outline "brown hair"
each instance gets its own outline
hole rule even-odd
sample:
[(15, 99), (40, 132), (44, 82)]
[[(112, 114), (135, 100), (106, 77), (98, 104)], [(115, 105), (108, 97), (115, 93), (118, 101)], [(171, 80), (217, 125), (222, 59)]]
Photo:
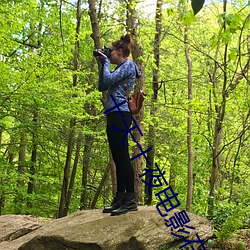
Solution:
[(125, 57), (128, 57), (130, 53), (130, 48), (131, 40), (130, 35), (126, 34), (125, 36), (121, 36), (120, 39), (121, 40), (118, 40), (112, 43), (112, 46), (116, 49), (122, 49), (123, 53), (124, 58)]

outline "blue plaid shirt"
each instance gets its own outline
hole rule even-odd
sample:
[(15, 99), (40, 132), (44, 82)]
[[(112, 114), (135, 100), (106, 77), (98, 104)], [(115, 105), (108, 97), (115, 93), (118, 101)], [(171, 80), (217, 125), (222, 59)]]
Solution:
[[(116, 69), (112, 72), (110, 72), (110, 60), (106, 57), (103, 62), (102, 68), (100, 72), (98, 86), (98, 91), (107, 91), (107, 102), (106, 100), (105, 110), (107, 110), (115, 106), (115, 105), (110, 95), (113, 96), (117, 104), (118, 104), (126, 100), (124, 104), (120, 105), (119, 107), (121, 111), (126, 111), (130, 112), (127, 101), (125, 89), (124, 90), (124, 85), (125, 79), (127, 84), (129, 92), (130, 93), (133, 87), (136, 78), (140, 78), (142, 75), (137, 66), (135, 62), (131, 60), (126, 60), (116, 67)], [(118, 108), (114, 108), (109, 112), (118, 111)]]

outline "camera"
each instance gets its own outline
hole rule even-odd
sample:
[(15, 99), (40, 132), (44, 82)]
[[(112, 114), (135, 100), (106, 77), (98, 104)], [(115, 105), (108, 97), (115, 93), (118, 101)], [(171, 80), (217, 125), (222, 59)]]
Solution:
[(111, 49), (106, 47), (105, 45), (103, 49), (95, 49), (93, 52), (93, 56), (96, 57), (101, 55), (99, 52), (103, 53), (105, 55), (109, 58), (110, 58)]

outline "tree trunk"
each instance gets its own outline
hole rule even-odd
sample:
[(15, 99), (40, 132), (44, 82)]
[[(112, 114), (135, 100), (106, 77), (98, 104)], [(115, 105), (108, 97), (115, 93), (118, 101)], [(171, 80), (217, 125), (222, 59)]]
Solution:
[[(28, 185), (28, 191), (27, 189), (28, 194), (32, 194), (34, 190), (34, 179), (35, 171), (36, 167), (35, 167), (37, 159), (37, 138), (36, 138), (38, 126), (38, 110), (36, 106), (34, 107), (33, 116), (33, 120), (32, 137), (32, 141), (31, 164), (29, 171), (30, 175)], [(42, 19), (39, 23), (37, 33), (38, 37), (37, 40), (37, 46), (40, 47), (42, 43), (41, 44), (41, 39), (43, 35), (42, 33), (43, 23)], [(36, 33), (35, 28), (35, 26), (31, 21), (30, 26), (30, 43), (34, 43), (35, 39), (34, 33), (35, 34)], [(40, 2), (40, 10), (44, 10), (44, 1), (42, 0)], [(31, 202), (28, 197), (27, 206), (31, 208), (32, 206), (32, 202)], [(39, 75), (35, 78), (39, 83), (40, 79)], [(39, 51), (37, 55), (41, 56), (41, 51)], [(41, 65), (39, 61), (37, 66), (41, 67)], [(36, 104), (35, 97), (34, 99), (34, 104)], [(34, 51), (32, 48), (30, 50)]]
[(82, 135), (80, 131), (77, 141), (76, 150), (74, 162), (71, 175), (70, 180), (69, 186), (66, 199), (66, 205), (64, 211), (63, 216), (66, 216), (68, 212), (71, 199), (72, 192), (73, 190), (74, 184), (77, 168), (80, 152), (81, 143), (82, 139)]
[[(4, 193), (0, 188), (0, 216), (2, 213), (2, 209), (4, 206)], [(2, 128), (0, 128), (0, 150), (2, 146)], [(3, 178), (0, 178), (0, 186), (4, 185), (3, 184)]]
[(24, 179), (22, 179), (22, 175), (25, 173), (26, 169), (25, 170), (26, 153), (27, 147), (26, 142), (27, 140), (26, 135), (21, 135), (20, 142), (19, 152), (18, 163), (18, 177), (17, 182), (19, 187), (18, 188), (16, 191), (16, 195), (14, 199), (14, 208), (15, 214), (20, 214), (23, 212), (22, 209), (21, 205), (25, 203), (24, 197), (23, 194), (23, 188), (25, 184)]
[[(137, 0), (127, 0), (127, 17), (126, 22), (127, 32), (131, 35), (133, 40), (132, 46), (132, 52), (133, 60), (137, 63), (138, 67), (142, 74), (142, 76), (135, 85), (135, 90), (140, 90), (145, 91), (145, 83), (144, 72), (145, 66), (143, 61), (141, 58), (143, 54), (143, 50), (138, 42), (138, 38), (136, 18), (136, 10)], [(135, 191), (138, 203), (141, 203), (142, 199), (142, 183), (139, 177), (142, 173), (142, 165), (143, 157), (141, 156), (133, 160), (132, 163), (135, 173)], [(141, 110), (138, 115), (134, 115), (134, 118), (137, 124), (140, 128), (143, 134), (144, 128), (142, 122), (144, 118), (144, 104)], [(135, 139), (142, 148), (145, 152), (145, 150), (141, 144), (141, 135), (137, 129), (133, 131), (133, 135)], [(137, 145), (132, 148), (132, 157), (135, 157), (142, 152)]]
[(5, 197), (4, 193), (0, 190), (0, 217), (2, 214), (2, 210), (4, 207), (5, 201)]
[[(240, 152), (242, 145), (244, 142), (244, 135), (247, 130), (248, 118), (249, 120), (250, 114), (250, 108), (246, 117), (243, 122), (243, 126), (242, 135), (240, 138), (240, 139), (237, 150), (234, 160), (234, 162), (232, 174), (230, 185), (230, 191), (229, 200), (229, 204), (232, 200), (233, 196), (233, 194), (236, 170), (236, 165), (237, 161), (240, 157)], [(244, 74), (238, 76), (235, 81), (233, 85), (233, 88), (235, 88), (237, 84), (238, 84), (240, 79), (242, 79), (242, 75), (246, 75), (249, 69), (250, 61), (250, 36), (248, 33), (247, 37), (247, 41), (248, 57), (248, 61), (245, 66), (242, 73)], [(249, 14), (247, 18), (249, 18)], [(232, 85), (231, 88), (232, 90)]]
[[(227, 92), (226, 94), (227, 80), (227, 58), (228, 44), (225, 44), (224, 53), (224, 59), (223, 66), (224, 76), (222, 94), (222, 102), (219, 108), (217, 106), (216, 108), (217, 116), (215, 122), (214, 130), (213, 151), (212, 167), (211, 171), (210, 184), (210, 192), (208, 202), (208, 214), (211, 215), (213, 210), (215, 197), (214, 196), (214, 192), (217, 186), (218, 176), (220, 168), (221, 162), (221, 153), (220, 151), (222, 143), (222, 134), (224, 117), (225, 113), (226, 103), (226, 98)], [(227, 7), (227, 0), (223, 0), (223, 12), (226, 13)], [(223, 26), (224, 32), (226, 29), (226, 21), (224, 17), (224, 28)]]
[(192, 99), (192, 62), (189, 51), (188, 36), (188, 28), (189, 27), (185, 26), (185, 33), (184, 37), (185, 47), (185, 54), (188, 67), (188, 99), (189, 103), (188, 107), (187, 128), (187, 135), (188, 155), (188, 188), (187, 192), (186, 209), (189, 212), (191, 212), (192, 197), (193, 191), (193, 161), (192, 140), (192, 107), (191, 103)]
[[(82, 187), (80, 203), (80, 209), (87, 209), (89, 204), (87, 200), (88, 196), (87, 188), (88, 180), (89, 164), (89, 160), (91, 149), (91, 144), (94, 139), (93, 137), (89, 135), (85, 135), (85, 140), (83, 160), (82, 173)], [(101, 47), (100, 37), (99, 26), (98, 17), (97, 19), (95, 1), (91, 0), (88, 1), (89, 7), (89, 12), (88, 12), (90, 17), (92, 28), (92, 32), (91, 37), (94, 41), (94, 47), (100, 49)], [(93, 78), (91, 74), (90, 76), (90, 85), (93, 81)], [(85, 105), (85, 110), (89, 110), (91, 112), (88, 105)], [(92, 66), (91, 71), (91, 73), (95, 70)], [(100, 4), (99, 8), (101, 9), (101, 1)], [(94, 58), (93, 61), (92, 65), (94, 65)], [(100, 71), (100, 66), (98, 63), (99, 69)], [(102, 100), (102, 103), (104, 103), (104, 100)], [(104, 93), (102, 96), (104, 97)]]
[(110, 163), (110, 161), (106, 168), (104, 172), (103, 176), (99, 185), (95, 193), (95, 195), (92, 202), (91, 207), (91, 209), (95, 209), (96, 204), (99, 196), (101, 192), (102, 188), (103, 187), (106, 180), (108, 176), (110, 168), (111, 168)]
[(2, 134), (3, 132), (1, 127), (0, 130), (0, 150), (2, 146)]
[(32, 152), (31, 159), (32, 165), (30, 167), (30, 175), (31, 173), (32, 177), (29, 177), (28, 188), (28, 193), (31, 194), (33, 193), (34, 189), (34, 178), (33, 176), (35, 175), (35, 166), (37, 158), (37, 146), (36, 137), (33, 133), (32, 144)]
[[(4, 191), (0, 189), (0, 217), (2, 214), (2, 209), (4, 206), (5, 198)], [(0, 150), (2, 146), (2, 128), (0, 128)], [(0, 178), (0, 186), (3, 186), (3, 178)]]
[[(31, 176), (29, 177), (28, 188), (28, 194), (32, 194), (34, 190), (34, 177), (33, 177), (35, 174), (35, 167), (37, 159), (37, 146), (36, 135), (37, 127), (38, 117), (38, 113), (36, 109), (33, 114), (33, 124), (32, 141), (32, 146), (31, 161), (32, 163), (29, 170)], [(32, 207), (32, 204), (29, 200), (28, 203), (28, 207)]]
[[(156, 109), (155, 104), (157, 102), (158, 94), (159, 71), (160, 63), (160, 45), (161, 41), (162, 19), (162, 9), (163, 1), (161, 0), (157, 0), (156, 9), (155, 24), (156, 22), (156, 31), (154, 41), (154, 52), (155, 66), (153, 70), (153, 94), (151, 98), (152, 102), (152, 104), (150, 112), (150, 117), (154, 117), (156, 113)], [(154, 124), (149, 126), (148, 141), (148, 147), (146, 148), (151, 148), (153, 149), (148, 152), (147, 153), (147, 158), (149, 162), (149, 164), (146, 163), (146, 168), (153, 169), (154, 169), (155, 144), (155, 128)], [(150, 191), (150, 194), (148, 191), (148, 185), (145, 185), (144, 190), (145, 198), (145, 204), (149, 206), (152, 202), (152, 186), (149, 187)], [(150, 179), (147, 174), (145, 177), (145, 182), (148, 183), (150, 182)]]
[[(169, 186), (171, 186), (173, 190), (175, 190), (176, 184), (176, 168), (174, 164), (172, 164), (170, 165), (169, 182)], [(175, 157), (172, 152), (174, 152), (174, 146), (170, 146), (173, 148), (172, 151), (170, 147), (171, 159), (170, 157), (171, 161), (172, 162), (176, 162)], [(171, 101), (171, 105), (173, 106), (175, 105), (174, 100), (174, 90), (173, 93)], [(178, 125), (175, 121), (174, 119), (172, 123), (174, 127), (177, 127)], [(173, 136), (170, 133), (169, 137)]]
[(10, 146), (9, 144), (7, 151), (8, 149), (8, 155), (6, 161), (7, 159), (8, 164), (12, 165), (13, 161), (15, 157), (14, 152), (15, 154), (14, 148), (14, 144), (15, 146), (16, 142), (15, 138), (11, 135), (10, 140)]
[(79, 209), (86, 209), (88, 208), (87, 197), (87, 187), (88, 181), (89, 163), (90, 155), (92, 144), (94, 139), (91, 135), (87, 135), (85, 136), (84, 153), (83, 158), (82, 177), (82, 184), (81, 203), (81, 208)]
[[(70, 168), (73, 149), (75, 124), (76, 121), (75, 118), (71, 118), (70, 125), (70, 129), (68, 141), (67, 153), (65, 165), (64, 170), (64, 175), (62, 188), (61, 192), (60, 205), (59, 204), (58, 218), (65, 216), (65, 211), (67, 210), (66, 205), (67, 196), (68, 190), (68, 185), (70, 176)], [(74, 55), (74, 71), (77, 71), (79, 67), (79, 45), (80, 47), (79, 40), (80, 29), (81, 19), (81, 0), (77, 0), (77, 11), (76, 32), (76, 37)], [(77, 74), (73, 74), (73, 86), (74, 88), (77, 84)]]
[[(95, 2), (94, 0), (88, 0), (89, 8), (89, 14), (91, 22), (92, 29), (92, 33), (91, 36), (94, 42), (94, 48), (96, 49), (100, 49), (101, 47), (100, 32), (98, 18), (100, 19), (100, 17), (102, 1), (100, 1), (99, 6), (99, 8), (98, 17), (97, 18)], [(113, 161), (112, 155), (109, 148), (109, 159), (111, 170), (112, 190), (113, 196), (116, 192), (117, 187), (116, 184), (116, 169), (115, 164)], [(102, 98), (101, 100), (104, 106), (107, 96), (106, 92), (102, 92)], [(100, 72), (101, 68), (100, 64), (99, 63), (98, 66)]]
[[(7, 155), (6, 159), (6, 163), (10, 165), (11, 166), (15, 157), (15, 143), (16, 145), (15, 137), (11, 135), (10, 136), (10, 142), (6, 150)], [(0, 216), (2, 213), (2, 209), (4, 208), (5, 200), (5, 192), (2, 190), (0, 190)], [(6, 173), (7, 175), (10, 174), (10, 169), (12, 168), (7, 168)], [(1, 179), (1, 183), (2, 182), (5, 180)], [(16, 197), (15, 199), (17, 199)]]
[[(79, 51), (80, 45), (79, 38), (81, 23), (81, 11), (82, 13), (81, 6), (82, 2), (83, 1), (79, 0), (77, 2), (77, 8), (76, 25), (76, 33), (75, 37), (76, 41), (75, 42), (74, 59), (74, 71), (77, 71), (79, 67)], [(73, 76), (73, 86), (74, 88), (77, 84), (77, 80), (78, 76), (79, 75), (75, 74)]]
[(92, 32), (91, 36), (94, 41), (94, 48), (99, 49), (101, 48), (100, 34), (98, 18), (97, 18), (95, 2), (94, 0), (88, 0), (89, 8), (89, 14), (91, 22), (92, 28)]
[(25, 170), (26, 151), (26, 141), (27, 139), (25, 135), (22, 135), (20, 141), (19, 155), (18, 164), (18, 172), (20, 175), (18, 176), (20, 176), (18, 180), (18, 184), (22, 187), (24, 186), (24, 181), (21, 176), (22, 175), (24, 174)]
[[(65, 216), (67, 215), (71, 199), (72, 192), (73, 190), (74, 184), (77, 168), (79, 157), (81, 144), (82, 136), (81, 131), (78, 136), (76, 148), (76, 152), (74, 161), (71, 175), (70, 180), (69, 186), (67, 191), (66, 202), (65, 208), (63, 212), (63, 216)], [(79, 49), (80, 45), (79, 40), (80, 29), (81, 21), (81, 1), (78, 1), (77, 6), (77, 14), (76, 33), (75, 51), (74, 54), (74, 69), (77, 70), (78, 70), (79, 66)], [(77, 84), (77, 74), (74, 74), (73, 77), (73, 86), (74, 88)]]
[(71, 119), (70, 124), (70, 129), (68, 141), (67, 151), (66, 160), (64, 168), (64, 172), (63, 183), (61, 191), (61, 195), (59, 207), (58, 216), (56, 217), (60, 218), (64, 216), (64, 212), (66, 204), (66, 198), (68, 189), (68, 185), (70, 176), (69, 177), (70, 171), (70, 166), (73, 148), (74, 147), (73, 142), (74, 144), (74, 129), (75, 123), (74, 119)]

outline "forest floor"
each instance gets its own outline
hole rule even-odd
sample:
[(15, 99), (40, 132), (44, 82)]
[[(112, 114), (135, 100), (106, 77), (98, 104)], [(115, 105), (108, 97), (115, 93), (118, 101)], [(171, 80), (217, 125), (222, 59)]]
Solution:
[[(214, 239), (215, 243), (214, 248), (213, 246), (212, 250), (250, 250), (250, 233), (249, 231), (247, 232), (241, 232), (241, 234), (240, 235), (233, 238), (222, 241), (223, 240)], [(244, 247), (240, 247), (240, 242), (244, 242)], [(207, 250), (209, 250), (208, 244), (206, 242), (205, 246)]]

